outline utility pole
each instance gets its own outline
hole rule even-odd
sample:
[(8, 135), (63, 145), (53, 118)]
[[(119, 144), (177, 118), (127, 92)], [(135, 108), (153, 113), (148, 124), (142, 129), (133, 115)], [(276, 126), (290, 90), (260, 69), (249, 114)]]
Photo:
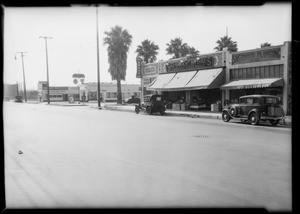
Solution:
[(98, 5), (96, 5), (96, 32), (97, 48), (97, 83), (98, 105), (98, 109), (102, 109), (101, 106), (101, 102), (100, 98), (101, 100), (100, 93), (100, 70), (99, 53), (99, 43), (98, 26)]
[(228, 39), (228, 27), (226, 25), (226, 36)]
[(49, 73), (48, 62), (48, 58), (47, 43), (47, 39), (52, 39), (52, 37), (42, 36), (38, 37), (44, 39), (45, 39), (46, 55), (46, 60), (47, 76), (47, 100), (49, 105), (50, 103), (50, 97), (49, 82)]
[(23, 75), (23, 80), (24, 90), (24, 94), (25, 102), (27, 102), (27, 96), (26, 87), (25, 76), (24, 63), (23, 59), (24, 55), (24, 53), (28, 53), (26, 52), (16, 52), (19, 53), (21, 56), (22, 61)]

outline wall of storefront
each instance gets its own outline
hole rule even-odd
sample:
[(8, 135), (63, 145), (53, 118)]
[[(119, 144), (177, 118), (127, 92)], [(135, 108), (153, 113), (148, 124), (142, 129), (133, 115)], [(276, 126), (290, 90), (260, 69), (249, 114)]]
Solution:
[(290, 42), (286, 42), (282, 45), (269, 47), (244, 51), (229, 53), (228, 51), (226, 58), (226, 83), (237, 80), (250, 79), (279, 78), (283, 78), (284, 85), (280, 87), (271, 87), (252, 89), (227, 89), (222, 91), (222, 101), (223, 105), (234, 102), (236, 101), (238, 96), (252, 94), (270, 94), (280, 96), (282, 99), (282, 105), (284, 110), (287, 114), (291, 114), (291, 66), (291, 51)]
[[(221, 68), (225, 67), (226, 51), (211, 53), (201, 55), (197, 57), (186, 57), (177, 59), (173, 59), (165, 61), (161, 61), (154, 63), (141, 63), (142, 68), (141, 70), (141, 74), (136, 76), (141, 77), (141, 81), (142, 85), (146, 88), (154, 81), (159, 74), (168, 73), (175, 73), (202, 70), (212, 69), (217, 68)], [(221, 92), (219, 88), (217, 89), (209, 89), (191, 90), (185, 89), (170, 91), (150, 91), (144, 90), (144, 95), (150, 93), (160, 93), (164, 95), (166, 100), (170, 103), (174, 103), (183, 102), (187, 110), (192, 103), (192, 97), (197, 95), (199, 103), (205, 102), (209, 103), (204, 107), (209, 109), (211, 104), (216, 101), (221, 101)], [(220, 82), (225, 82), (225, 71), (224, 74), (221, 74), (222, 81)]]

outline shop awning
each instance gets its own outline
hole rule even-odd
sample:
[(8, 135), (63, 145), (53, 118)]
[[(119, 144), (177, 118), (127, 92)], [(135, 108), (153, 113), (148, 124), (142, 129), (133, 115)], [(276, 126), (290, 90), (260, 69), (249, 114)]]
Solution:
[(262, 79), (255, 79), (239, 80), (230, 82), (222, 86), (221, 87), (222, 90), (227, 89), (242, 89), (259, 88), (272, 87), (283, 86), (284, 83), (282, 78), (266, 78)]
[[(165, 77), (166, 74), (160, 74), (153, 83), (152, 85), (149, 85), (148, 90), (167, 91), (193, 90), (204, 89), (219, 88), (225, 81), (225, 75), (221, 75), (221, 74), (223, 70), (222, 68), (219, 68), (215, 69), (210, 69), (195, 71), (184, 72), (172, 73), (174, 75), (173, 78)], [(168, 83), (163, 86), (160, 82), (168, 82), (166, 81), (161, 81), (164, 79), (169, 79)], [(225, 72), (222, 73), (225, 74)], [(168, 74), (171, 75), (171, 73)]]
[(186, 86), (195, 75), (197, 71), (191, 71), (187, 72), (182, 72), (176, 73), (176, 74), (172, 80), (164, 87), (164, 90), (181, 90), (186, 88)]
[(160, 74), (152, 83), (151, 82), (147, 89), (150, 90), (157, 90), (161, 89), (167, 85), (173, 78), (176, 74), (177, 73), (168, 73), (164, 74)]
[(225, 83), (225, 73), (224, 71), (222, 76), (221, 74), (223, 70), (222, 68), (216, 68), (218, 69), (200, 70), (197, 73), (185, 87), (189, 88), (191, 90), (205, 89), (220, 88), (221, 85)]

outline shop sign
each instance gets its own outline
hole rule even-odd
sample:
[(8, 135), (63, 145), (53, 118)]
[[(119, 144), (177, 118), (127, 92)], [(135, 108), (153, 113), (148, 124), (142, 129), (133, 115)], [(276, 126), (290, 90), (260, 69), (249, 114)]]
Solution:
[(147, 66), (149, 67), (145, 67), (144, 73), (146, 73), (144, 74), (148, 76), (149, 75), (154, 75), (158, 74), (156, 67), (157, 66)]
[(166, 64), (166, 70), (169, 71), (176, 71), (193, 70), (197, 70), (203, 68), (210, 67), (214, 66), (214, 57), (212, 56), (209, 57), (195, 58), (183, 60), (171, 61), (167, 63)]
[(236, 64), (249, 63), (263, 61), (278, 60), (282, 57), (281, 56), (280, 48), (275, 48), (277, 49), (272, 49), (257, 51), (248, 52), (246, 53), (232, 54), (232, 65)]
[(137, 78), (141, 78), (141, 77), (142, 73), (141, 75), (142, 69), (142, 60), (143, 62), (142, 58), (137, 57), (136, 59), (137, 65), (137, 72), (136, 76)]

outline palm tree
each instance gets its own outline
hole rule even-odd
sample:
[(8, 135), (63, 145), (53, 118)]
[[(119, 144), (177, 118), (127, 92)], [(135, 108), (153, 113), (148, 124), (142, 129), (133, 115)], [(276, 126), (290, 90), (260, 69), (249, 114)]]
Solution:
[(157, 50), (159, 50), (159, 49), (158, 45), (155, 45), (154, 42), (149, 41), (151, 40), (146, 39), (139, 45), (138, 46), (135, 52), (138, 53), (138, 57), (142, 57), (144, 61), (144, 62), (149, 63), (150, 61), (150, 63), (154, 62), (157, 58), (156, 55), (158, 54)]
[(120, 26), (116, 25), (115, 27), (112, 27), (110, 31), (106, 31), (103, 33), (107, 35), (108, 36), (104, 38), (104, 45), (108, 45), (107, 49), (108, 53), (108, 61), (110, 65), (108, 72), (111, 74), (112, 80), (117, 80), (117, 103), (120, 104), (122, 103), (121, 84), (121, 80), (125, 80), (126, 75), (127, 63), (127, 53), (132, 42), (132, 37), (126, 29), (123, 30)]
[(266, 47), (270, 47), (271, 45), (271, 43), (265, 42), (266, 43), (262, 43), (260, 46), (261, 48)]
[(222, 51), (224, 48), (228, 48), (229, 51), (234, 52), (238, 50), (237, 46), (237, 42), (236, 41), (232, 41), (231, 38), (232, 37), (225, 36), (223, 37), (221, 37), (220, 40), (219, 40), (215, 42), (219, 45), (218, 46), (214, 48), (214, 49), (218, 51)]
[(192, 47), (187, 48), (189, 49), (188, 52), (188, 54), (192, 55), (194, 57), (199, 55), (201, 53), (199, 51)]
[(199, 55), (199, 51), (192, 47), (188, 46), (188, 44), (187, 43), (183, 43), (181, 38), (175, 38), (175, 39), (170, 41), (170, 43), (166, 44), (167, 46), (166, 50), (168, 55), (174, 55), (171, 59), (181, 58), (186, 56), (186, 55), (190, 54), (194, 56)]

